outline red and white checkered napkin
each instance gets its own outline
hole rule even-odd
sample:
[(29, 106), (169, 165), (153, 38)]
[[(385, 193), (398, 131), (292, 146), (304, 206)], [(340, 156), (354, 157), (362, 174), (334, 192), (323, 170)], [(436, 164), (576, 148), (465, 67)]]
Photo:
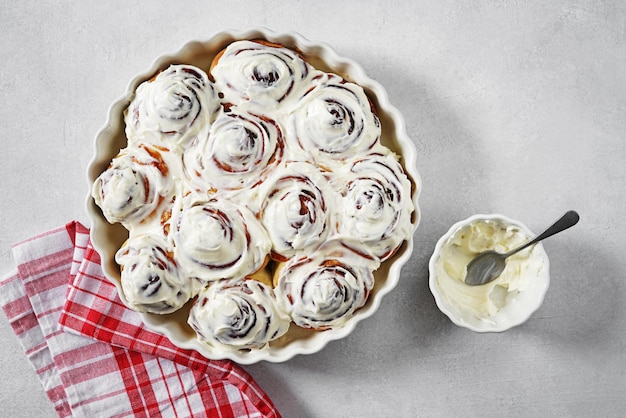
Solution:
[(117, 295), (115, 286), (103, 277), (99, 256), (91, 246), (87, 229), (76, 221), (63, 227), (47, 232), (17, 245), (12, 249), (18, 268), (0, 283), (0, 303), (59, 416), (93, 417), (98, 416), (121, 417), (126, 416), (149, 417), (165, 416), (254, 417), (281, 417), (272, 402), (248, 373), (232, 361), (210, 361), (195, 352), (177, 348), (166, 338), (145, 328), (138, 314), (124, 306)]

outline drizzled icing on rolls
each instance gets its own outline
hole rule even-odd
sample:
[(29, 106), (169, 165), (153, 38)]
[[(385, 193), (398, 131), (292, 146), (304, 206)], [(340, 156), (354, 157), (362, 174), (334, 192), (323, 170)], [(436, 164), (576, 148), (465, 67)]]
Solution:
[(198, 68), (187, 65), (173, 65), (160, 73), (153, 79), (143, 83), (137, 88), (135, 95), (125, 115), (126, 133), (129, 144), (142, 143), (157, 144), (177, 151), (184, 148), (191, 139), (210, 123), (211, 116), (216, 112), (219, 105), (216, 93), (205, 72)]
[(117, 263), (121, 266), (121, 281), (123, 294), (128, 304), (137, 311), (164, 314), (173, 312), (179, 309), (200, 290), (200, 283), (196, 280), (185, 277), (178, 268), (167, 242), (157, 235), (143, 234), (130, 238), (118, 251), (115, 258)]
[(261, 187), (260, 195), (262, 204), (259, 213), (259, 218), (269, 235), (272, 245), (273, 258), (284, 261), (298, 253), (316, 250), (328, 237), (332, 223), (331, 213), (330, 209), (334, 203), (325, 174), (321, 169), (312, 164), (305, 162), (293, 162), (288, 164), (274, 176), (269, 178)]
[(322, 330), (343, 326), (353, 313), (364, 305), (374, 285), (373, 271), (380, 265), (375, 258), (366, 254), (357, 252), (344, 242), (337, 240), (327, 242), (317, 251), (308, 256), (295, 257), (288, 262), (278, 272), (276, 290), (278, 301), (290, 315), (295, 324), (302, 327)]
[(337, 205), (338, 213), (337, 229), (340, 236), (353, 238), (364, 244), (382, 261), (391, 257), (398, 247), (412, 231), (411, 214), (414, 207), (410, 195), (411, 185), (394, 154), (375, 154), (364, 158), (356, 159), (350, 166), (349, 170), (343, 171), (335, 179), (335, 184), (344, 199)]
[(230, 44), (204, 69), (182, 64), (168, 67), (138, 87), (125, 114), (127, 145), (93, 185), (93, 196), (109, 222), (120, 222), (128, 229), (130, 238), (115, 258), (122, 268), (123, 299), (135, 310), (166, 314), (190, 303), (189, 325), (195, 330), (198, 340), (216, 350), (258, 350), (285, 334), (291, 323), (307, 329), (324, 330), (342, 327), (366, 304), (374, 285), (374, 273), (413, 232), (412, 186), (395, 154), (381, 143), (382, 128), (376, 111), (363, 88), (337, 75), (315, 69), (297, 52), (268, 42), (239, 41)]
[(174, 210), (170, 231), (175, 246), (174, 251), (176, 258), (187, 276), (197, 278), (206, 282), (252, 274), (263, 266), (270, 249), (270, 243), (265, 231), (251, 211), (245, 207), (240, 207), (225, 199), (205, 201), (188, 201), (182, 198), (183, 204)]
[(222, 192), (236, 191), (253, 188), (260, 184), (271, 171), (281, 162), (284, 151), (284, 143), (282, 129), (270, 117), (234, 110), (220, 114), (211, 126), (207, 135), (197, 137), (185, 153), (183, 157), (184, 170), (193, 187), (197, 190), (216, 190)]
[(173, 184), (168, 165), (163, 158), (161, 150), (143, 145), (133, 148), (128, 148), (121, 151), (112, 161), (110, 165), (95, 181), (92, 188), (92, 194), (96, 203), (103, 209), (103, 214), (108, 221), (112, 223), (119, 222), (129, 229), (135, 224), (142, 223), (157, 215), (157, 211), (173, 191)]
[(290, 317), (278, 307), (273, 289), (269, 286), (253, 279), (242, 280), (226, 280), (210, 284), (199, 296), (197, 301), (192, 307), (188, 321), (190, 325), (196, 332), (200, 340), (212, 346), (216, 346), (225, 349), (261, 349), (271, 341), (286, 333), (290, 324)]
[(285, 103), (290, 97), (298, 94), (299, 89), (303, 88), (312, 68), (295, 51), (262, 41), (240, 41), (232, 43), (224, 50), (211, 70), (211, 74), (223, 95), (224, 102), (235, 104), (247, 103), (251, 106), (267, 110)]
[(379, 140), (381, 133), (380, 122), (373, 110), (370, 102), (361, 87), (353, 83), (348, 82), (335, 74), (318, 73), (313, 78), (311, 86), (300, 99), (288, 125), (293, 130), (292, 137), (314, 160), (323, 163), (329, 160), (344, 160), (355, 155), (362, 155), (375, 151), (379, 146)]

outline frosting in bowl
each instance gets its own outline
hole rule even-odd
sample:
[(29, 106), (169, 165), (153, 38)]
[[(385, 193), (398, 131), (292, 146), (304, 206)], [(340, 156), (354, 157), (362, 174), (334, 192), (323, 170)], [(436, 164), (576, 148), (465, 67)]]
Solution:
[(549, 282), (547, 255), (540, 243), (509, 257), (505, 269), (500, 276), (493, 281), (483, 285), (471, 286), (464, 283), (468, 263), (480, 253), (489, 250), (505, 253), (518, 247), (531, 239), (533, 235), (526, 227), (511, 219), (494, 216), (477, 216), (453, 226), (437, 245), (430, 264), (430, 286), (439, 307), (445, 313), (456, 323), (477, 331), (501, 331), (525, 321), (541, 303)]

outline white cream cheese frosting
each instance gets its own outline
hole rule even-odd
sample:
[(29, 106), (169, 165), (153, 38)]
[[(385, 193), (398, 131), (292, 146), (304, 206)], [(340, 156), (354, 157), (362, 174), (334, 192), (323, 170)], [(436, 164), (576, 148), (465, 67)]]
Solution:
[(307, 162), (291, 162), (269, 179), (260, 188), (260, 201), (259, 218), (267, 231), (272, 242), (272, 250), (277, 258), (283, 261), (298, 253), (315, 251), (328, 237), (332, 228), (333, 220), (331, 209), (337, 202), (336, 196), (330, 190), (328, 181), (325, 176), (325, 172), (318, 167)]
[(531, 238), (520, 227), (504, 223), (498, 220), (476, 220), (456, 231), (444, 244), (436, 264), (436, 283), (442, 298), (459, 313), (460, 317), (466, 316), (486, 322), (494, 322), (498, 320), (498, 314), (509, 304), (514, 302), (519, 295), (540, 278), (544, 266), (545, 254), (539, 244), (509, 257), (504, 272), (495, 280), (484, 285), (472, 286), (464, 284), (467, 264), (476, 256), (482, 252), (489, 250), (505, 253), (525, 243)]
[(332, 240), (325, 243), (319, 251), (293, 258), (279, 269), (276, 290), (278, 301), (290, 315), (295, 324), (304, 328), (325, 329), (339, 327), (345, 324), (352, 314), (365, 304), (374, 285), (373, 272), (379, 264), (375, 257), (360, 253), (349, 247), (351, 243), (338, 240)]
[(366, 154), (376, 151), (381, 133), (380, 123), (369, 100), (360, 86), (346, 81), (335, 74), (319, 73), (313, 80), (312, 87), (306, 91), (297, 104), (296, 108), (291, 115), (288, 127), (293, 130), (290, 136), (297, 141), (298, 145), (310, 155), (312, 159), (321, 163), (332, 164), (334, 160), (344, 160), (353, 156)]
[(335, 176), (334, 182), (341, 195), (341, 199), (334, 207), (338, 209), (337, 220), (337, 231), (340, 236), (357, 240), (363, 243), (381, 260), (385, 260), (392, 256), (402, 241), (412, 232), (412, 219), (413, 205), (410, 194), (411, 185), (395, 155), (390, 153), (369, 155), (365, 158), (357, 158), (350, 164), (345, 164), (340, 176)]
[(216, 64), (211, 70), (211, 74), (220, 86), (219, 90), (224, 96), (224, 101), (231, 103), (247, 103), (251, 106), (265, 112), (289, 101), (290, 98), (298, 95), (300, 89), (306, 86), (305, 82), (313, 68), (295, 52), (286, 48), (277, 48), (271, 45), (252, 41), (238, 41), (232, 43), (226, 48)]
[(188, 322), (196, 332), (199, 339), (211, 346), (227, 350), (238, 349), (262, 349), (270, 342), (285, 334), (290, 326), (290, 318), (277, 304), (273, 289), (269, 286), (253, 279), (227, 280), (212, 283), (200, 294), (196, 303), (192, 306)]
[(173, 65), (160, 73), (153, 79), (138, 86), (133, 99), (125, 114), (126, 134), (130, 145), (141, 143), (145, 143), (162, 146), (173, 151), (180, 151), (209, 123), (219, 106), (216, 93), (205, 72), (196, 67), (187, 65)]
[(196, 278), (206, 282), (237, 277), (243, 277), (259, 270), (264, 264), (271, 247), (267, 234), (252, 212), (247, 207), (240, 207), (225, 199), (204, 201), (187, 202), (183, 199), (182, 207), (174, 209), (170, 231), (174, 244), (174, 255), (187, 276)]
[(127, 229), (131, 229), (134, 225), (145, 222), (150, 218), (158, 215), (157, 210), (169, 197), (174, 187), (168, 164), (164, 160), (161, 150), (147, 146), (142, 145), (138, 147), (123, 149), (112, 161), (108, 169), (100, 175), (94, 183), (92, 189), (92, 194), (96, 203), (102, 208), (104, 217), (111, 223), (121, 222)]
[(173, 312), (179, 309), (200, 290), (201, 285), (197, 280), (184, 276), (174, 260), (172, 252), (167, 242), (157, 235), (147, 234), (142, 234), (133, 237), (126, 241), (117, 253), (115, 258), (117, 263), (121, 266), (121, 280), (123, 296), (128, 304), (137, 311), (164, 314)]
[(258, 186), (282, 161), (285, 150), (283, 135), (280, 125), (269, 117), (257, 115), (234, 108), (231, 112), (219, 114), (209, 129), (208, 134), (195, 139), (185, 152), (183, 158), (183, 169), (192, 186), (198, 190), (219, 190), (226, 193), (243, 191), (249, 194), (251, 189)]

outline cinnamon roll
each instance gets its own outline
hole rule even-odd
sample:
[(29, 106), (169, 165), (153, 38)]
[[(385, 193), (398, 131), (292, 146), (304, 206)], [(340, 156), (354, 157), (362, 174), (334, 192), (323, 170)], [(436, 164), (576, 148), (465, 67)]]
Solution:
[(179, 151), (209, 123), (219, 107), (219, 102), (215, 90), (206, 73), (197, 67), (186, 65), (172, 65), (151, 79), (138, 86), (134, 97), (125, 113), (126, 133), (129, 144), (146, 143), (159, 145), (174, 151)]
[(331, 192), (324, 172), (315, 165), (305, 162), (290, 162), (279, 173), (266, 181), (261, 188), (260, 197), (261, 204), (258, 216), (267, 231), (272, 244), (272, 258), (284, 261), (301, 251), (313, 251), (324, 242), (328, 235), (332, 224), (330, 206)]
[(174, 251), (176, 259), (189, 277), (195, 277), (205, 282), (244, 276), (253, 273), (263, 267), (271, 245), (263, 228), (252, 212), (244, 206), (240, 207), (225, 199), (216, 200), (183, 202), (182, 207), (176, 209), (172, 217), (170, 232), (175, 246)]
[(223, 96), (223, 102), (239, 105), (246, 103), (253, 106), (257, 105), (267, 109), (282, 104), (302, 86), (302, 81), (306, 80), (312, 69), (297, 53), (280, 45), (257, 41), (237, 41), (230, 44), (216, 59), (210, 73)]
[(293, 131), (292, 138), (297, 141), (297, 145), (310, 154), (314, 160), (319, 162), (343, 160), (354, 155), (361, 155), (375, 151), (380, 145), (381, 126), (370, 102), (364, 91), (359, 85), (349, 82), (334, 74), (326, 73), (318, 73), (314, 78), (314, 88), (308, 90), (300, 99), (288, 125)]
[(318, 250), (309, 255), (303, 255), (290, 259), (278, 272), (275, 291), (280, 304), (290, 315), (293, 322), (300, 327), (322, 330), (340, 327), (359, 309), (364, 306), (374, 285), (373, 271), (379, 266), (377, 259), (365, 252), (357, 252), (343, 241), (333, 240), (327, 242)]
[(286, 333), (290, 325), (290, 317), (278, 307), (272, 288), (258, 281), (246, 279), (234, 279), (211, 283), (200, 295), (192, 306), (188, 320), (189, 325), (195, 330), (198, 340), (210, 346), (241, 350), (254, 349), (262, 349), (270, 342)]
[(138, 147), (123, 149), (111, 162), (109, 166), (95, 181), (92, 187), (92, 195), (96, 204), (100, 207), (106, 219), (111, 223), (122, 223), (128, 230), (140, 224), (157, 217), (156, 214), (172, 191), (172, 183), (168, 165), (159, 149), (143, 145)]
[(190, 180), (192, 187), (198, 190), (230, 191), (251, 190), (264, 180), (268, 173), (281, 162), (284, 150), (284, 144), (282, 131), (278, 123), (269, 117), (243, 112), (234, 109), (229, 112), (220, 114), (211, 126), (208, 135), (197, 137), (182, 157), (186, 178)]
[(201, 284), (197, 281), (186, 277), (182, 274), (174, 260), (172, 252), (168, 245), (161, 237), (151, 234), (142, 234), (129, 238), (116, 254), (115, 259), (121, 268), (121, 284), (124, 298), (132, 309), (142, 312), (165, 314), (173, 312), (179, 309), (200, 290)]
[(392, 256), (403, 241), (407, 239), (412, 230), (411, 218), (414, 208), (410, 193), (411, 185), (395, 155), (389, 153), (372, 155), (358, 159), (350, 166), (349, 170), (336, 177), (336, 186), (340, 191), (343, 199), (337, 207), (339, 209), (337, 227), (340, 236), (353, 238), (366, 245), (382, 262)]

